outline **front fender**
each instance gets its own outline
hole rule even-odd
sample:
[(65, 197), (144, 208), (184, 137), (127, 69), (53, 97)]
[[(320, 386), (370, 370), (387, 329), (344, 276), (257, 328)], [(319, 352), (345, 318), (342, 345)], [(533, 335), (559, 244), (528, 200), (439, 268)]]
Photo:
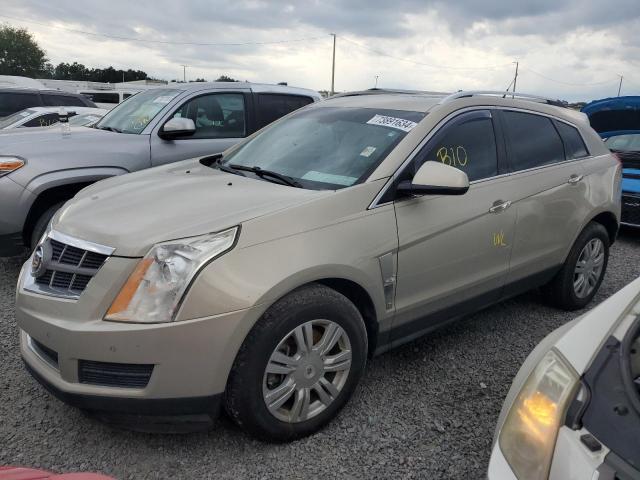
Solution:
[(108, 166), (102, 167), (94, 167), (67, 169), (49, 172), (35, 177), (26, 185), (26, 189), (36, 195), (36, 196), (49, 189), (61, 186), (82, 183), (92, 183), (106, 178), (129, 173), (129, 171), (122, 167)]

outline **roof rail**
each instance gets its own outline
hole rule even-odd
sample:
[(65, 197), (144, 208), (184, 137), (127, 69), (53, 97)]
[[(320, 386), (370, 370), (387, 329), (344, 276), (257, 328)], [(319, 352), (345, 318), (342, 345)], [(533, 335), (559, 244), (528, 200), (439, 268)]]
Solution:
[(331, 98), (353, 96), (360, 96), (382, 94), (398, 94), (411, 95), (435, 97), (438, 98), (450, 95), (449, 93), (441, 92), (424, 91), (416, 90), (393, 89), (385, 88), (373, 88), (365, 90), (339, 93), (327, 98)]
[(460, 91), (447, 96), (440, 101), (441, 104), (461, 98), (464, 98), (478, 96), (500, 96), (504, 98), (510, 97), (511, 98), (531, 101), (533, 102), (544, 103), (557, 106), (565, 106), (560, 100), (547, 98), (545, 97), (522, 93), (503, 91), (485, 91), (479, 90), (477, 91)]

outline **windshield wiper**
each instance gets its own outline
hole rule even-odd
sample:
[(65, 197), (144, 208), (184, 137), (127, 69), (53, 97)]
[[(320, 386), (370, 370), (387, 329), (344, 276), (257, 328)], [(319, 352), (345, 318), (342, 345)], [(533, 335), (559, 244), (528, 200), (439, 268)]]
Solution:
[(118, 129), (114, 127), (106, 126), (99, 126), (101, 127), (96, 126), (95, 128), (103, 130), (110, 131), (118, 133), (122, 133), (122, 130)]
[(289, 177), (270, 170), (266, 170), (256, 166), (251, 167), (237, 164), (229, 164), (228, 166), (236, 170), (249, 171), (262, 178), (266, 177), (270, 177), (278, 180), (286, 185), (298, 188), (303, 188), (303, 186), (298, 182)]

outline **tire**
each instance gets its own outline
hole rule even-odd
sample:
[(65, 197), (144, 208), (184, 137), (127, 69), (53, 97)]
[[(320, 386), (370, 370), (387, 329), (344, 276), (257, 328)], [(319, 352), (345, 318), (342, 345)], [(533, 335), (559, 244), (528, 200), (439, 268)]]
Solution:
[[(358, 309), (343, 295), (321, 284), (311, 284), (292, 292), (272, 305), (251, 330), (240, 349), (231, 371), (225, 394), (225, 408), (232, 420), (246, 432), (264, 441), (279, 442), (291, 441), (312, 434), (332, 420), (353, 394), (365, 368), (368, 347), (366, 328)], [(275, 400), (270, 410), (266, 403), (277, 397), (276, 392), (294, 389), (280, 407)], [(284, 353), (289, 360), (300, 357), (299, 363), (274, 361), (273, 356)], [(335, 359), (334, 371), (324, 371), (325, 365)], [(351, 361), (337, 361), (347, 357), (347, 351), (351, 352)], [(308, 346), (312, 344), (312, 354), (305, 354)], [(298, 338), (307, 346), (300, 350)], [(329, 348), (334, 337), (338, 337), (333, 347)], [(305, 333), (312, 332), (310, 343)], [(325, 356), (318, 355), (325, 346)], [(296, 338), (296, 332), (304, 336)], [(268, 365), (272, 372), (266, 371)]]
[[(599, 223), (591, 222), (585, 227), (576, 240), (562, 268), (548, 285), (546, 289), (552, 304), (562, 309), (570, 311), (581, 309), (590, 303), (600, 287), (605, 274), (608, 262), (610, 241), (607, 230)], [(576, 270), (579, 261), (583, 262), (588, 244), (592, 246), (600, 243), (601, 255), (601, 262), (593, 262), (601, 265), (597, 278), (591, 277), (584, 277), (584, 281), (588, 282), (587, 286), (583, 292), (573, 284), (578, 281), (578, 274)]]
[(51, 220), (57, 211), (63, 206), (65, 202), (60, 202), (53, 205), (46, 210), (37, 220), (32, 231), (31, 235), (30, 244), (31, 250), (34, 250), (38, 244), (48, 225)]

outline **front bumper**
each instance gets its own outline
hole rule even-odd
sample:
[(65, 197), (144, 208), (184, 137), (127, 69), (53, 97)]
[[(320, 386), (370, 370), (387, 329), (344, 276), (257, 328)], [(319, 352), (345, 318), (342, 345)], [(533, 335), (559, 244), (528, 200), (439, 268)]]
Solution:
[(235, 357), (248, 332), (263, 312), (260, 306), (202, 318), (159, 324), (140, 324), (103, 321), (99, 312), (105, 311), (120, 286), (113, 278), (114, 271), (127, 272), (136, 264), (136, 260), (111, 257), (77, 300), (52, 297), (24, 289), (24, 268), (18, 283), (16, 302), (16, 316), (20, 332), (21, 355), (30, 372), (50, 391), (67, 403), (91, 410), (146, 414), (171, 415), (211, 413), (216, 411)]
[(27, 215), (35, 197), (32, 193), (25, 189), (20, 185), (11, 180), (9, 176), (0, 177), (0, 257), (16, 255), (22, 252), (24, 247), (23, 242), (22, 233)]

